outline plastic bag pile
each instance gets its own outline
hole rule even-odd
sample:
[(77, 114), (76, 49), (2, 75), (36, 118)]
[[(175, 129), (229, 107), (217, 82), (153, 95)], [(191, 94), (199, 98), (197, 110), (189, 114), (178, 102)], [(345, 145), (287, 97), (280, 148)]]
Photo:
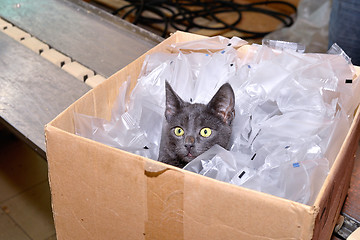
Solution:
[(268, 41), (262, 45), (250, 45), (238, 38), (213, 37), (207, 39), (171, 45), (169, 53), (156, 53), (147, 56), (135, 88), (129, 93), (129, 81), (125, 82), (119, 91), (119, 96), (114, 106), (111, 121), (96, 118), (79, 114), (75, 115), (75, 126), (77, 134), (157, 161), (165, 106), (165, 80), (169, 83), (182, 99), (194, 103), (207, 103), (223, 83), (229, 82), (234, 89), (236, 110), (229, 151), (216, 145), (189, 163), (184, 169), (223, 181), (306, 204), (313, 203), (321, 187), (349, 129), (358, 100), (355, 94), (358, 87), (354, 69), (343, 51), (335, 45), (329, 50), (329, 54), (307, 54), (299, 53), (299, 45), (275, 41)]

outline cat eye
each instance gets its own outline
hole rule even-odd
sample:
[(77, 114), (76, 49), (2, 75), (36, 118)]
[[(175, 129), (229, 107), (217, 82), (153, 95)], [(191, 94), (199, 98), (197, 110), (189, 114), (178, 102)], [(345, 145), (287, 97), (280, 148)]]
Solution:
[(180, 137), (180, 136), (184, 135), (184, 130), (180, 127), (176, 127), (174, 130), (175, 135)]
[(207, 138), (208, 137), (212, 134), (212, 132), (210, 128), (202, 128), (200, 131), (200, 135), (203, 137)]

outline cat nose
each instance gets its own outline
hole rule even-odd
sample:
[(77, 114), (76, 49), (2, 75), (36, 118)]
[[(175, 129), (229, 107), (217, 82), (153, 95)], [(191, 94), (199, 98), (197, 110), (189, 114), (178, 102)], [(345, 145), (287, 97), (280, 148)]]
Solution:
[(185, 146), (187, 149), (191, 149), (194, 145), (195, 141), (195, 138), (192, 136), (187, 136), (185, 139)]

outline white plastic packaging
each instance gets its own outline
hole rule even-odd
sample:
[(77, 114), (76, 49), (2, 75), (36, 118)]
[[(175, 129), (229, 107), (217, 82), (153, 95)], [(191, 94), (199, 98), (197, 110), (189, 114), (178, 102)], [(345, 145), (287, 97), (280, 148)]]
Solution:
[[(124, 83), (113, 109), (111, 122), (79, 114), (75, 115), (76, 134), (131, 152), (156, 160), (158, 157), (165, 106), (165, 81), (168, 81), (181, 98), (192, 103), (207, 103), (223, 83), (229, 82), (235, 91), (235, 116), (229, 151), (216, 145), (188, 164), (184, 169), (220, 180), (306, 204), (312, 204), (322, 185), (350, 126), (355, 109), (359, 101), (358, 97), (353, 98), (359, 87), (358, 79), (354, 79), (354, 72), (341, 49), (335, 46), (330, 54), (304, 54), (299, 52), (297, 47), (274, 49), (264, 45), (245, 45), (243, 40), (236, 38), (230, 40), (220, 37), (191, 42), (172, 44), (170, 53), (157, 53), (147, 56), (135, 87), (127, 100), (129, 82)], [(280, 46), (274, 42), (272, 46)]]

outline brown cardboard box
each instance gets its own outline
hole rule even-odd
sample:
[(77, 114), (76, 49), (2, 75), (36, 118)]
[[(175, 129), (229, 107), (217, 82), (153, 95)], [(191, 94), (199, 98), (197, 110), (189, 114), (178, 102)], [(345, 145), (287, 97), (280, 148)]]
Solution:
[[(329, 239), (347, 192), (360, 133), (359, 111), (356, 115), (354, 121), (334, 164), (313, 207), (218, 181), (95, 142), (74, 134), (74, 112), (110, 119), (112, 106), (117, 96), (119, 87), (130, 75), (132, 79), (137, 79), (144, 59), (144, 55), (86, 94), (46, 126), (47, 152), (54, 219), (58, 239), (124, 239), (128, 240), (137, 239), (257, 239)], [(172, 43), (198, 39), (204, 37), (186, 33), (178, 32), (148, 52), (167, 51), (167, 46)], [(132, 81), (133, 88), (136, 81)]]

